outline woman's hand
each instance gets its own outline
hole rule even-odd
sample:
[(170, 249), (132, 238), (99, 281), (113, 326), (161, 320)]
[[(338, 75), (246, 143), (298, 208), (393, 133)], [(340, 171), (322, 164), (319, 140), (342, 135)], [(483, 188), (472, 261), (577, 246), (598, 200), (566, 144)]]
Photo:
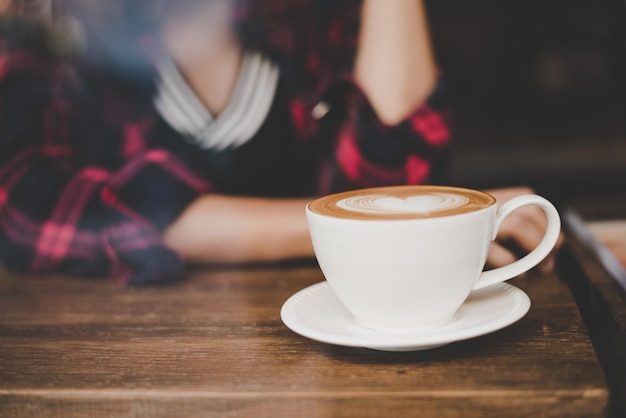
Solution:
[[(547, 220), (542, 210), (535, 206), (526, 206), (515, 211), (504, 220), (498, 233), (496, 240), (491, 246), (486, 265), (493, 267), (500, 267), (511, 263), (523, 255), (536, 248), (544, 236), (547, 226)], [(499, 206), (518, 195), (535, 193), (532, 189), (525, 187), (516, 187), (491, 190), (486, 191), (496, 198)], [(551, 271), (554, 266), (554, 257), (552, 253), (539, 264), (539, 268), (543, 271)], [(555, 247), (553, 253), (559, 248), (563, 240), (561, 236)]]

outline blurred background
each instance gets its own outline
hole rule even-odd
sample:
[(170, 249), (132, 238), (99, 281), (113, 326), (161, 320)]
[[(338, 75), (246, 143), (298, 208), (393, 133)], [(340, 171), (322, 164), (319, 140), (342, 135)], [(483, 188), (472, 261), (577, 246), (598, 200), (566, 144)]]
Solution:
[(484, 187), (528, 184), (552, 194), (618, 193), (626, 197), (626, 114), (625, 110), (626, 56), (626, 8), (623, 0), (520, 0), (510, 1), (488, 0), (430, 0), (428, 4), (433, 37), (439, 61), (447, 76), (454, 122), (456, 147), (451, 166), (453, 181), (466, 185)]
[[(626, 0), (427, 0), (432, 36), (439, 63), (446, 76), (451, 103), (455, 148), (451, 163), (451, 182), (472, 187), (492, 187), (526, 184), (551, 195), (626, 194)], [(58, 2), (51, 0), (14, 0), (14, 13), (50, 19)], [(0, 0), (0, 10), (9, 0)]]

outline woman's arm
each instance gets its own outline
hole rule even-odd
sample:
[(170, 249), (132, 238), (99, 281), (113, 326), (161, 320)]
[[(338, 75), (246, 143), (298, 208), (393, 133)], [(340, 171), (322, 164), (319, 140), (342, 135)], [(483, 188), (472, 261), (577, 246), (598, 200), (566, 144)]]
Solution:
[(388, 125), (394, 125), (405, 119), (421, 104), (426, 100), (435, 85), (437, 75), (431, 47), (424, 8), (421, 0), (364, 0), (361, 12), (362, 19), (354, 73), (357, 81), (365, 93), (381, 121)]
[(313, 252), (305, 216), (305, 205), (311, 199), (277, 199), (229, 196), (211, 194), (200, 197), (183, 212), (180, 217), (165, 230), (163, 237), (165, 244), (178, 253), (187, 261), (199, 263), (229, 263), (263, 261), (275, 261), (292, 258), (313, 257)]

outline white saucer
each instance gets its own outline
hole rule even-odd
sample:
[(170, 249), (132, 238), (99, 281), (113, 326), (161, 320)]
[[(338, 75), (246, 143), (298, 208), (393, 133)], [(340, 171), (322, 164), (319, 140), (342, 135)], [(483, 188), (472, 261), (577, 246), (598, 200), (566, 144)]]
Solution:
[(362, 327), (356, 323), (353, 316), (336, 297), (326, 282), (322, 282), (303, 289), (292, 296), (286, 301), (281, 310), (281, 317), (286, 326), (296, 333), (314, 340), (343, 346), (362, 347), (385, 351), (412, 351), (429, 349), (493, 332), (514, 323), (525, 315), (530, 307), (530, 299), (523, 291), (509, 284), (501, 283), (472, 292), (450, 323), (431, 330), (422, 330), (406, 333), (377, 331)]

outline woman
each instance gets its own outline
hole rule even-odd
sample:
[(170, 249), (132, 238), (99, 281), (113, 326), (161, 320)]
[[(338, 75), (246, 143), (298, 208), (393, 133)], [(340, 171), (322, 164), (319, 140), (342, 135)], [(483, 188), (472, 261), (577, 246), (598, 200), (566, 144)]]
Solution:
[[(34, 28), (25, 35), (23, 21), (17, 38), (10, 23), (4, 25), (6, 39), (0, 76), (0, 256), (5, 265), (19, 270), (87, 275), (115, 274), (132, 285), (171, 280), (180, 277), (184, 262), (235, 262), (264, 261), (313, 256), (303, 209), (310, 196), (368, 186), (441, 181), (450, 135), (441, 111), (437, 74), (421, 0), (372, 0), (335, 2), (324, 0), (241, 2), (222, 0), (84, 2), (76, 0), (66, 5), (84, 23), (87, 49), (70, 58), (56, 56), (36, 42), (42, 35)], [(536, 213), (520, 211), (507, 223), (526, 222), (531, 228), (502, 228), (503, 238), (512, 238), (531, 249), (542, 236), (543, 220)], [(514, 255), (496, 244), (488, 259), (494, 266), (509, 262)], [(507, 198), (519, 191), (504, 190), (495, 193)]]

